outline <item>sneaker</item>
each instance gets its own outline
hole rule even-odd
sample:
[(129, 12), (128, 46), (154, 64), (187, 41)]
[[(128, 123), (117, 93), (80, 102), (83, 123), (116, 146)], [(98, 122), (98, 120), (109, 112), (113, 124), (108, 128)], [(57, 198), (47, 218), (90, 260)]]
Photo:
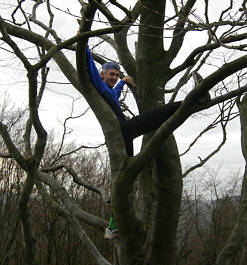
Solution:
[[(198, 100), (197, 98), (197, 103), (199, 104), (203, 104), (211, 100), (211, 97), (209, 92), (206, 92), (206, 93), (202, 95)], [(203, 83), (203, 79), (201, 75), (195, 71), (193, 73), (192, 71), (192, 76), (194, 80), (195, 85), (195, 89), (202, 81)]]
[(104, 236), (104, 238), (108, 239), (112, 239), (119, 238), (118, 230), (117, 229), (111, 230), (110, 228), (106, 228)]

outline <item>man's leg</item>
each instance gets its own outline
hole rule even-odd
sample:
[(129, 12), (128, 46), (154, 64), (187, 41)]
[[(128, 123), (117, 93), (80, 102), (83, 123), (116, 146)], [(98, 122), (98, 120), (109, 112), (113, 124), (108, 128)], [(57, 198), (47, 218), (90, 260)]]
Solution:
[(109, 224), (109, 228), (112, 230), (115, 230), (116, 228), (115, 220), (114, 219), (112, 215), (110, 218)]
[(139, 115), (136, 116), (124, 122), (121, 122), (120, 124), (126, 144), (126, 150), (129, 156), (133, 156), (133, 147), (132, 143), (133, 139), (144, 134), (148, 133), (153, 130), (158, 128), (161, 124), (174, 114), (182, 102), (180, 100), (179, 102), (169, 103), (164, 106), (160, 108), (154, 109), (143, 114)]

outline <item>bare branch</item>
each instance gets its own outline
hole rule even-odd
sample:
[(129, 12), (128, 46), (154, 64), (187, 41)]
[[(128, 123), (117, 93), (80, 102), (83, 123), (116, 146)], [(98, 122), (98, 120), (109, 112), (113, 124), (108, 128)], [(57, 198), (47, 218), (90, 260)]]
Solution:
[(27, 22), (25, 21), (21, 23), (17, 23), (15, 17), (16, 12), (17, 14), (18, 9), (22, 9), (21, 8), (22, 3), (26, 0), (21, 0), (17, 2), (19, 3), (18, 4), (12, 13), (11, 16), (13, 20), (13, 23), (18, 26), (21, 26), (25, 24)]
[[(68, 154), (65, 154), (61, 156), (60, 155), (62, 149), (64, 144), (65, 137), (67, 133), (67, 123), (69, 120), (76, 119), (85, 115), (90, 108), (88, 107), (84, 112), (79, 115), (73, 117), (74, 106), (74, 102), (72, 102), (72, 106), (70, 116), (65, 119), (63, 125), (64, 130), (63, 131), (62, 139), (60, 145), (60, 146), (57, 153), (54, 162), (53, 160), (53, 164), (57, 161), (62, 157), (66, 156)], [(70, 152), (70, 154), (75, 152), (79, 150), (84, 147), (80, 147), (75, 150)]]
[(9, 36), (5, 27), (5, 23), (4, 21), (0, 16), (0, 29), (3, 36), (3, 40), (11, 47), (16, 55), (22, 62), (27, 70), (31, 68), (31, 65), (27, 59), (21, 51), (16, 44)]
[(122, 5), (115, 0), (109, 0), (112, 4), (116, 6), (120, 9), (131, 19), (132, 19), (132, 12)]
[(103, 232), (108, 223), (100, 218), (86, 212), (79, 208), (73, 201), (63, 186), (61, 185), (47, 174), (39, 171), (38, 174), (37, 178), (41, 181), (47, 185), (52, 188), (52, 189), (62, 201), (66, 209), (71, 212), (74, 216), (88, 224), (96, 227), (101, 229)]
[(2, 123), (0, 121), (0, 133), (4, 141), (4, 142), (7, 147), (10, 154), (25, 171), (27, 168), (26, 162), (20, 151), (17, 148), (11, 139), (7, 130), (6, 126)]
[[(223, 136), (222, 141), (215, 150), (210, 153), (206, 158), (202, 159), (199, 156), (200, 161), (201, 162), (193, 166), (186, 170), (187, 171), (183, 174), (183, 178), (187, 176), (190, 173), (197, 168), (201, 167), (203, 165), (218, 152), (220, 151), (221, 147), (225, 144), (226, 140), (226, 127), (228, 123), (232, 118), (231, 117), (233, 108), (235, 104), (235, 100), (234, 102), (230, 102), (230, 105), (226, 103), (223, 103), (222, 107), (219, 106), (220, 110), (220, 113), (213, 123), (212, 123), (204, 130), (200, 133), (192, 143), (188, 149), (182, 154), (184, 154), (190, 150), (190, 149), (203, 134), (209, 130), (213, 128), (219, 123), (221, 124), (222, 132)], [(219, 117), (220, 119), (221, 120), (217, 121)], [(235, 119), (236, 115), (234, 115)]]
[[(205, 129), (200, 132), (190, 144), (188, 148), (182, 153), (179, 155), (182, 156), (189, 152), (190, 150), (204, 134), (213, 129), (220, 123), (224, 122), (222, 121), (227, 121), (225, 120), (225, 116), (222, 115), (222, 113), (226, 112), (226, 108), (232, 110), (232, 109), (235, 104), (234, 102), (232, 105), (230, 101), (230, 103), (231, 105), (227, 107), (227, 103), (226, 105), (223, 101), (223, 105), (221, 109), (220, 107), (220, 114), (215, 118), (213, 122), (208, 125)], [(228, 121), (232, 120), (231, 115), (232, 115), (231, 112), (226, 116)], [(235, 119), (236, 115), (233, 114)]]
[(52, 163), (53, 164), (54, 164), (58, 161), (64, 157), (65, 157), (77, 152), (78, 151), (82, 149), (96, 149), (101, 147), (105, 145), (105, 143), (101, 144), (100, 144), (96, 146), (90, 146), (82, 145), (75, 149), (69, 152), (62, 154), (55, 159)]
[(247, 66), (247, 56), (243, 56), (225, 65), (206, 78), (204, 80), (197, 88), (192, 90), (187, 96), (180, 107), (167, 121), (162, 124), (142, 150), (132, 161), (135, 173), (137, 174), (142, 168), (143, 164), (150, 160), (155, 154), (160, 146), (162, 140), (167, 137), (179, 126), (193, 113), (200, 110), (204, 109), (217, 104), (226, 100), (237, 96), (247, 91), (247, 85), (223, 95), (213, 99), (207, 103), (200, 106), (195, 106), (196, 99), (207, 92), (216, 84), (237, 71), (242, 69)]
[(202, 166), (203, 165), (211, 158), (217, 153), (219, 152), (222, 147), (225, 143), (227, 138), (226, 137), (226, 132), (225, 125), (223, 126), (222, 124), (223, 138), (221, 143), (220, 143), (216, 149), (203, 159), (202, 159), (199, 157), (198, 157), (200, 161), (199, 163), (191, 167), (183, 173), (183, 178), (185, 177), (194, 170)]
[(73, 177), (73, 181), (79, 185), (84, 187), (91, 191), (98, 193), (104, 201), (105, 202), (107, 202), (109, 200), (109, 196), (107, 194), (103, 189), (99, 188), (94, 185), (88, 183), (82, 180), (78, 175), (73, 168), (65, 164), (60, 164), (56, 166), (51, 168), (46, 169), (42, 169), (42, 172), (56, 172), (57, 170), (64, 169)]
[(96, 7), (97, 7), (97, 9), (101, 11), (104, 16), (106, 16), (109, 21), (113, 24), (118, 24), (119, 22), (119, 20), (115, 18), (108, 8), (101, 2), (99, 2), (95, 0), (89, 0), (90, 3)]
[[(212, 44), (208, 44), (198, 47), (191, 52), (191, 53), (185, 60), (182, 64), (171, 70), (171, 76), (175, 76), (178, 73), (190, 66), (195, 64), (195, 59), (196, 55), (200, 54), (206, 51), (211, 51), (216, 49), (220, 47), (220, 43), (214, 43)], [(243, 40), (247, 38), (247, 34), (243, 33), (245, 34), (241, 34), (234, 36), (230, 36), (224, 39), (221, 39), (221, 43), (229, 43)]]
[(65, 41), (60, 43), (57, 45), (52, 47), (47, 53), (40, 61), (40, 62), (35, 65), (35, 68), (38, 69), (42, 67), (44, 65), (51, 59), (52, 59), (55, 54), (61, 50), (68, 47), (73, 44), (80, 40), (84, 40), (90, 37), (103, 35), (105, 34), (112, 33), (121, 29), (121, 26), (116, 26), (108, 28), (93, 31), (87, 32), (82, 33), (71, 38)]
[(50, 17), (49, 26), (47, 26), (36, 18), (36, 10), (39, 5), (44, 1), (40, 0), (38, 1), (37, 1), (33, 7), (32, 14), (29, 19), (32, 22), (39, 26), (47, 32), (46, 35), (47, 38), (49, 33), (50, 33), (56, 41), (58, 43), (62, 42), (61, 41), (61, 38), (59, 38), (56, 32), (52, 29), (53, 15), (51, 12), (50, 7), (49, 1), (47, 1), (47, 6), (48, 12), (50, 15)]
[(173, 37), (169, 50), (167, 51), (167, 55), (169, 58), (169, 62), (171, 62), (175, 57), (179, 51), (183, 43), (185, 34), (186, 32), (184, 28), (187, 18), (190, 13), (190, 12), (196, 1), (194, 0), (188, 0), (185, 5), (180, 11), (178, 15), (179, 15), (179, 19), (178, 19), (177, 23), (173, 32)]

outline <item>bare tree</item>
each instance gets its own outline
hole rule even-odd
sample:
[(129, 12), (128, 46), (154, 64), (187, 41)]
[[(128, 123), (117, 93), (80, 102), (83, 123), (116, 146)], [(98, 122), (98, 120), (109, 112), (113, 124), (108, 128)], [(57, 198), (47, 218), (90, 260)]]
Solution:
[[(242, 81), (238, 89), (228, 89), (204, 103), (198, 105), (198, 99), (216, 86), (247, 66), (247, 59), (243, 52), (246, 50), (246, 1), (229, 2), (223, 6), (219, 6), (219, 15), (216, 20), (212, 20), (209, 1), (205, 0), (202, 7), (196, 7), (200, 2), (195, 0), (181, 1), (136, 1), (131, 9), (115, 1), (79, 1), (81, 9), (80, 26), (80, 34), (63, 41), (53, 27), (54, 16), (52, 11), (54, 7), (51, 1), (37, 1), (33, 2), (30, 14), (24, 10), (24, 1), (20, 1), (11, 13), (12, 21), (1, 17), (0, 22), (2, 40), (22, 63), (27, 74), (29, 97), (29, 116), (24, 135), (25, 148), (22, 152), (12, 140), (4, 123), (0, 122), (0, 132), (9, 153), (26, 173), (26, 177), (19, 203), (19, 209), (25, 240), (25, 264), (36, 264), (34, 241), (29, 215), (28, 203), (35, 184), (45, 201), (73, 227), (82, 243), (97, 264), (110, 264), (95, 246), (81, 225), (80, 221), (103, 230), (108, 223), (98, 217), (88, 213), (77, 205), (61, 183), (51, 176), (58, 170), (64, 170), (73, 177), (76, 182), (97, 193), (105, 200), (105, 191), (94, 185), (80, 181), (80, 174), (69, 164), (60, 163), (60, 151), (50, 168), (43, 168), (42, 163), (47, 141), (47, 134), (39, 115), (39, 106), (46, 87), (49, 61), (53, 58), (64, 75), (77, 91), (84, 97), (95, 114), (103, 130), (109, 154), (111, 167), (111, 205), (120, 235), (120, 240), (116, 241), (117, 257), (114, 264), (174, 264), (177, 231), (183, 182), (181, 163), (175, 138), (172, 133), (177, 128), (194, 113), (211, 107), (241, 95), (247, 91), (246, 83)], [(115, 50), (120, 62), (127, 73), (133, 77), (136, 82), (136, 87), (130, 87), (140, 114), (164, 104), (165, 92), (172, 93), (170, 101), (174, 101), (182, 87), (186, 84), (194, 71), (203, 71), (206, 64), (210, 64), (212, 59), (218, 50), (223, 52), (234, 51), (234, 55), (214, 63), (217, 68), (210, 68), (210, 74), (195, 84), (195, 89), (191, 90), (176, 113), (160, 126), (157, 131), (144, 136), (142, 150), (132, 158), (127, 155), (124, 141), (119, 124), (113, 112), (90, 82), (87, 71), (85, 51), (88, 39), (101, 35)], [(183, 59), (179, 59), (190, 32), (194, 32), (199, 38), (207, 33), (207, 37), (202, 45), (195, 46)], [(38, 55), (32, 61), (17, 42), (16, 38), (36, 45)], [(138, 27), (135, 56), (128, 47), (128, 34), (132, 29)], [(74, 50), (76, 45), (76, 70), (65, 53), (65, 49)], [(47, 25), (38, 15), (38, 9), (45, 5), (49, 21)], [(50, 197), (46, 190), (46, 185), (61, 199), (59, 204)], [(169, 82), (174, 78), (179, 78), (177, 85), (169, 92)], [(44, 31), (44, 36), (32, 30), (33, 23)], [(113, 10), (119, 10), (126, 16), (121, 19)], [(94, 23), (101, 21), (101, 29), (94, 29)], [(17, 21), (17, 15), (20, 11), (23, 23)], [(43, 79), (39, 87), (37, 79), (39, 73)], [(225, 122), (223, 117), (221, 124), (225, 137)], [(68, 15), (73, 15), (68, 8), (64, 13)], [(105, 18), (109, 26), (104, 25)], [(109, 39), (105, 34), (112, 34)], [(36, 136), (32, 139), (31, 132)], [(225, 261), (227, 257), (220, 256)]]
[[(231, 176), (231, 181), (227, 184), (217, 176), (218, 171), (211, 170), (207, 169), (206, 173), (210, 175), (210, 178), (205, 178), (205, 173), (196, 173), (200, 175), (200, 177), (194, 176), (195, 180), (194, 187), (191, 185), (185, 187), (182, 203), (181, 215), (180, 219), (178, 235), (178, 254), (176, 258), (178, 264), (216, 264), (216, 260), (218, 255), (228, 238), (236, 221), (239, 208), (239, 204), (241, 180), (239, 174), (235, 173)], [(246, 263), (240, 258), (241, 254), (235, 264), (242, 264)]]

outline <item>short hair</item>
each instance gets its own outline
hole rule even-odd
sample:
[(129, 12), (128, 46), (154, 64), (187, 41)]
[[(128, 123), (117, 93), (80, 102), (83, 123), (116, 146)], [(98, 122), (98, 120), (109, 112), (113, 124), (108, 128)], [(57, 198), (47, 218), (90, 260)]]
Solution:
[(106, 62), (108, 63), (104, 63), (102, 66), (102, 70), (105, 71), (112, 69), (114, 69), (120, 71), (120, 65), (119, 67), (118, 63), (114, 62)]

